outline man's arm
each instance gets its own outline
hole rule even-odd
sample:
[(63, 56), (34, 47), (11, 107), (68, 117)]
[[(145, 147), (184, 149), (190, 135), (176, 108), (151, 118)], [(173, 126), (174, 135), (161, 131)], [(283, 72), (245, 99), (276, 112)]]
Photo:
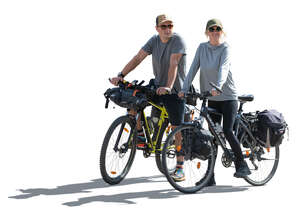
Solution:
[(157, 89), (157, 94), (159, 95), (166, 94), (169, 92), (170, 94), (173, 87), (177, 74), (178, 65), (181, 58), (183, 54), (179, 53), (175, 53), (177, 54), (172, 54), (170, 58), (170, 63), (168, 73), (168, 79), (167, 83), (165, 87), (159, 87), (161, 88)]
[(121, 72), (122, 76), (123, 77), (118, 76), (113, 78), (110, 80), (112, 84), (117, 85), (119, 81), (123, 79), (127, 74), (133, 70), (145, 59), (148, 54), (147, 52), (142, 49), (141, 49), (128, 63), (123, 69)]
[(171, 89), (172, 89), (177, 75), (177, 71), (179, 62), (183, 54), (179, 53), (175, 54), (172, 54), (170, 58), (170, 62), (168, 74), (168, 81), (166, 87), (170, 88)]
[(130, 72), (136, 68), (136, 66), (137, 66), (147, 57), (148, 53), (142, 49), (141, 48), (137, 55), (136, 54), (123, 69), (122, 72), (121, 70), (123, 76), (125, 76)]

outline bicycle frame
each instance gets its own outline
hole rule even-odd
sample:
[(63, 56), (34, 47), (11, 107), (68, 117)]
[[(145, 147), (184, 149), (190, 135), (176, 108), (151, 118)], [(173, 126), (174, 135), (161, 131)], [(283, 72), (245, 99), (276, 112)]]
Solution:
[[(208, 101), (207, 99), (203, 99), (202, 106), (201, 105), (200, 115), (207, 121), (209, 128), (211, 132), (214, 136), (223, 150), (226, 156), (231, 158), (231, 160), (234, 160), (233, 156), (229, 150), (226, 146), (226, 142), (224, 137), (222, 137), (221, 132), (222, 134), (223, 130), (213, 122), (209, 114), (210, 113), (214, 113), (219, 114), (213, 109), (206, 106)], [(242, 111), (243, 113), (242, 107), (244, 103), (242, 102), (238, 111), (236, 118), (234, 130), (236, 137), (237, 137), (239, 133), (239, 129), (242, 128), (248, 135), (254, 143), (249, 143), (249, 148), (252, 154), (256, 153), (255, 152), (255, 148), (258, 142), (249, 129), (245, 120), (245, 118), (243, 118)], [(249, 155), (246, 155), (245, 158), (249, 158)], [(201, 124), (204, 122), (200, 120)]]
[(157, 132), (154, 136), (154, 137), (155, 138), (151, 137), (151, 133), (147, 117), (144, 110), (142, 110), (137, 114), (136, 119), (137, 120), (140, 115), (141, 117), (141, 121), (143, 122), (143, 126), (145, 131), (145, 133), (148, 143), (148, 147), (150, 148), (150, 152), (153, 153), (154, 153), (157, 151), (161, 151), (161, 146), (158, 147), (159, 139), (161, 135), (162, 133), (163, 135), (162, 128), (164, 123), (167, 122), (168, 122), (168, 114), (164, 106), (161, 106), (152, 102), (149, 101), (148, 103), (156, 108), (161, 112), (160, 115), (158, 123), (158, 128)]
[(211, 112), (215, 112), (215, 110), (206, 106), (208, 101), (207, 99), (203, 99), (203, 100), (200, 112), (200, 122), (202, 126), (203, 120), (201, 120), (201, 115), (207, 121), (208, 125), (209, 128), (214, 137), (216, 138), (219, 144), (222, 148), (225, 153), (229, 155), (231, 155), (229, 151), (226, 147), (226, 144), (225, 139), (222, 138), (221, 134), (222, 130), (213, 122), (209, 114)]
[(250, 135), (251, 140), (255, 141), (254, 142), (254, 144), (250, 143), (249, 142), (249, 147), (251, 151), (252, 154), (254, 151), (254, 146), (256, 146), (257, 142), (256, 138), (254, 137), (252, 133), (247, 126), (247, 125), (243, 118), (242, 117), (241, 110), (241, 112), (238, 113), (236, 117), (236, 125), (234, 130), (235, 132), (236, 137), (237, 137), (239, 133), (239, 129), (242, 128), (244, 132), (245, 131), (248, 135), (249, 137)]

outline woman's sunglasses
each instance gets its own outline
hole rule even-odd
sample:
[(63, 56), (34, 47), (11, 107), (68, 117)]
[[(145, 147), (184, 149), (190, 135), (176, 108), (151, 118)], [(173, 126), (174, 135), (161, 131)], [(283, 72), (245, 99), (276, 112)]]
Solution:
[(222, 31), (222, 28), (218, 26), (216, 28), (212, 27), (211, 27), (208, 29), (210, 33), (211, 32), (218, 32)]
[(171, 24), (167, 24), (169, 25), (160, 25), (159, 27), (163, 30), (168, 29), (166, 28), (172, 29), (173, 27), (173, 25)]

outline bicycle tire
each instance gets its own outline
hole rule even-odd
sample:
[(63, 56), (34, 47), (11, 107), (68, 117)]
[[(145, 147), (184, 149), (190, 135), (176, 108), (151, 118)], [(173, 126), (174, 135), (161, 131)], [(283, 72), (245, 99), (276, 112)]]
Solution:
[[(127, 175), (132, 165), (136, 152), (136, 132), (135, 123), (133, 119), (126, 115), (118, 118), (113, 122), (107, 131), (101, 148), (99, 165), (100, 167), (100, 172), (104, 181), (107, 183), (112, 185), (120, 183)], [(110, 163), (109, 159), (111, 155), (113, 159)], [(124, 167), (120, 166), (124, 163)]]
[[(210, 179), (213, 173), (215, 161), (215, 146), (210, 142), (210, 153), (209, 157), (205, 160), (197, 158), (192, 159), (192, 158), (185, 160), (184, 165), (185, 177), (185, 181), (177, 182), (171, 176), (174, 170), (174, 164), (176, 168), (176, 162), (175, 147), (174, 143), (175, 134), (179, 133), (183, 134), (183, 130), (197, 131), (198, 129), (192, 124), (184, 124), (172, 130), (172, 132), (167, 138), (162, 150), (162, 166), (166, 177), (169, 183), (177, 190), (183, 193), (194, 193), (200, 190), (205, 187), (207, 183)], [(169, 161), (168, 158), (170, 159), (173, 157), (173, 160)], [(174, 154), (175, 156), (171, 156)], [(173, 161), (174, 163), (170, 162)]]
[[(251, 161), (248, 160), (250, 159), (245, 159), (251, 171), (250, 175), (244, 178), (245, 181), (254, 186), (260, 186), (264, 185), (272, 179), (278, 167), (279, 161), (279, 154), (280, 154), (279, 150), (279, 146), (275, 146), (277, 147), (270, 147), (269, 152), (267, 148), (261, 147), (266, 155), (268, 155), (271, 157), (262, 156), (262, 160), (258, 161), (257, 159), (255, 163), (258, 167), (257, 169), (253, 169), (253, 165)], [(268, 167), (264, 167), (266, 166), (262, 165), (266, 163), (270, 166)], [(274, 153), (273, 155), (271, 154)]]
[(163, 174), (164, 174), (164, 171), (162, 166), (161, 149), (163, 141), (162, 142), (164, 134), (169, 122), (167, 121), (165, 121), (162, 125), (159, 137), (158, 138), (157, 144), (156, 146), (155, 159), (158, 170)]

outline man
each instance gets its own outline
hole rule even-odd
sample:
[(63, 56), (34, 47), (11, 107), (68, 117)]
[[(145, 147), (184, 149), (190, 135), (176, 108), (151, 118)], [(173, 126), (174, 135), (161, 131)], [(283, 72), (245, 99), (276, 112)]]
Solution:
[[(155, 78), (155, 82), (158, 87), (157, 92), (160, 100), (165, 106), (169, 116), (169, 120), (173, 128), (179, 125), (183, 122), (184, 114), (184, 100), (180, 99), (177, 94), (181, 89), (185, 78), (186, 52), (185, 44), (180, 36), (173, 32), (173, 21), (164, 14), (163, 14), (156, 17), (156, 30), (159, 34), (151, 37), (148, 41), (140, 50), (129, 62), (118, 75), (118, 76), (111, 79), (111, 83), (115, 85), (140, 64), (148, 55), (152, 54), (152, 59), (153, 71)], [(174, 143), (180, 148), (181, 140), (181, 136), (177, 136)], [(141, 127), (138, 121), (137, 127), (138, 131), (138, 135), (143, 135)], [(181, 160), (177, 165), (181, 166)], [(179, 176), (184, 179), (184, 176)]]

